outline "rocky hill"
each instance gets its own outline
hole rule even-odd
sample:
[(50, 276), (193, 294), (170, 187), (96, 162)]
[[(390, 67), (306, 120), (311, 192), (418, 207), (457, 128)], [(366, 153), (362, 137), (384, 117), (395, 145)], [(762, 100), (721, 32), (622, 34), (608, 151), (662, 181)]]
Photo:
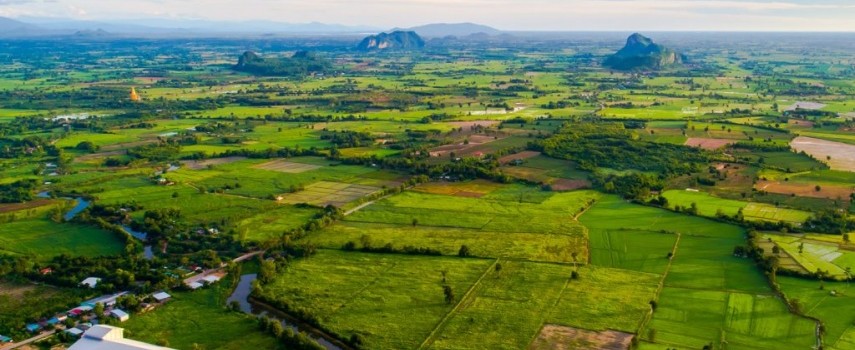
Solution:
[(361, 51), (394, 50), (417, 50), (423, 48), (425, 44), (424, 40), (419, 35), (412, 31), (395, 31), (390, 33), (382, 33), (367, 37), (358, 45), (357, 49)]
[(637, 33), (635, 33), (628, 38), (625, 46), (616, 53), (610, 56), (604, 61), (603, 65), (610, 68), (618, 70), (656, 70), (665, 67), (683, 63), (685, 59), (684, 56), (670, 49), (655, 43), (649, 38)]

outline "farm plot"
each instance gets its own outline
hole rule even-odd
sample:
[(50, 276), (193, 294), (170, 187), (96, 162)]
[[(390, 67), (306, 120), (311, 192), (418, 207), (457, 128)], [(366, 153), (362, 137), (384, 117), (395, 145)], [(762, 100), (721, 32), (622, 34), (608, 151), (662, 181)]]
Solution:
[(598, 332), (575, 328), (555, 325), (545, 325), (529, 349), (534, 350), (622, 350), (630, 348), (634, 334), (619, 332), (610, 330)]
[(714, 217), (720, 213), (731, 216), (737, 215), (741, 209), (743, 217), (747, 220), (752, 220), (774, 222), (778, 222), (782, 221), (797, 224), (803, 223), (810, 218), (811, 214), (803, 211), (783, 208), (779, 208), (769, 204), (737, 201), (715, 197), (703, 192), (674, 190), (670, 190), (663, 193), (663, 196), (668, 199), (669, 204), (673, 206), (679, 206), (687, 208), (694, 204), (697, 206), (699, 215), (710, 217)]
[(493, 264), (494, 260), (414, 256), (387, 254), (371, 254), (322, 250), (310, 258), (298, 260), (262, 289), (261, 294), (267, 299), (279, 300), (295, 307), (299, 307), (316, 316), (324, 326), (347, 337), (358, 333), (364, 338), (366, 348), (379, 349), (414, 349), (427, 338), (436, 326), (454, 306), (445, 302), (443, 291), (443, 279), (457, 296), (463, 296)]
[(794, 139), (791, 143), (791, 147), (798, 152), (805, 152), (820, 160), (827, 160), (827, 162), (832, 169), (855, 172), (855, 145), (848, 144), (830, 141), (809, 137), (800, 136)]
[(339, 248), (351, 241), (361, 248), (363, 237), (370, 239), (372, 247), (380, 247), (388, 244), (399, 248), (406, 246), (435, 249), (445, 254), (456, 254), (461, 245), (467, 245), (474, 256), (489, 257), (509, 257), (538, 261), (563, 262), (587, 262), (586, 236), (584, 228), (574, 221), (574, 216), (598, 197), (594, 192), (576, 192), (556, 194), (538, 203), (532, 203), (482, 198), (469, 198), (429, 194), (410, 191), (377, 202), (347, 217), (344, 222), (330, 227), (320, 233), (309, 236), (310, 240), (324, 247)]
[(414, 191), (434, 194), (438, 194), (455, 196), (480, 198), (502, 187), (502, 185), (492, 182), (484, 180), (474, 180), (465, 182), (433, 182), (420, 185), (414, 189)]
[(309, 185), (302, 191), (282, 195), (279, 201), (283, 203), (296, 204), (304, 203), (319, 206), (323, 206), (332, 205), (337, 207), (341, 207), (353, 201), (381, 190), (377, 187), (344, 183), (324, 181), (320, 181)]
[(716, 150), (732, 144), (736, 142), (736, 140), (730, 139), (722, 139), (700, 138), (689, 138), (685, 143), (686, 146), (700, 148), (707, 150)]
[[(756, 348), (768, 343), (778, 348), (794, 348), (809, 347), (813, 342), (814, 325), (811, 321), (791, 315), (782, 301), (775, 298), (764, 277), (751, 261), (734, 257), (732, 251), (735, 245), (744, 245), (744, 231), (738, 227), (652, 208), (636, 206), (610, 196), (601, 200), (581, 217), (580, 221), (593, 231), (600, 230), (619, 230), (672, 231), (681, 233), (677, 247), (652, 319), (639, 334), (645, 342), (658, 344), (657, 347), (699, 348), (712, 342), (717, 347), (725, 340), (730, 348)], [(666, 242), (662, 242), (654, 253), (660, 253)], [(644, 251), (647, 246), (632, 247)], [(601, 261), (595, 255), (594, 262)]]
[(568, 326), (595, 332), (610, 330), (633, 332), (650, 308), (648, 303), (654, 294), (660, 276), (605, 268), (587, 267), (578, 269), (579, 277), (576, 281), (569, 278), (574, 269), (573, 265), (559, 265), (506, 261), (499, 261), (502, 270), (489, 271), (468, 296), (463, 297), (448, 319), (437, 327), (435, 336), (428, 339), (423, 347), (431, 349), (523, 349), (538, 343), (536, 338), (545, 325)]
[(201, 170), (206, 169), (210, 166), (215, 166), (245, 160), (245, 157), (240, 157), (236, 156), (234, 157), (228, 157), (218, 158), (199, 160), (195, 160), (181, 161), (182, 166), (192, 170)]
[(576, 169), (572, 163), (565, 160), (560, 160), (540, 155), (536, 155), (529, 157), (521, 157), (514, 155), (501, 169), (505, 173), (511, 176), (533, 182), (545, 184), (549, 185), (553, 191), (569, 191), (591, 187), (587, 173)]
[(33, 255), (45, 259), (64, 254), (75, 256), (106, 256), (118, 254), (124, 251), (125, 241), (113, 233), (93, 227), (78, 224), (68, 223), (59, 224), (44, 217), (30, 217), (0, 224), (0, 253), (9, 253), (15, 255)]
[[(827, 272), (829, 277), (840, 280), (846, 279), (849, 275), (849, 271), (855, 268), (855, 246), (848, 242), (844, 242), (840, 236), (808, 235), (785, 235), (768, 233), (763, 235), (761, 239), (776, 245), (780, 250), (778, 256), (784, 256), (784, 262), (788, 261), (787, 256), (795, 262), (795, 266), (782, 263), (782, 267), (805, 273), (814, 273), (819, 270)], [(771, 251), (766, 255), (772, 255)]]
[(257, 165), (252, 168), (287, 173), (301, 173), (321, 168), (321, 166), (317, 165), (301, 163), (292, 162), (280, 159)]
[(851, 194), (855, 193), (855, 186), (821, 185), (818, 190), (816, 184), (803, 183), (786, 181), (787, 182), (777, 181), (767, 181), (759, 180), (755, 186), (756, 189), (772, 193), (776, 193), (804, 197), (833, 199), (831, 200), (839, 199), (844, 200), (850, 197)]
[(788, 299), (795, 300), (804, 312), (808, 315), (822, 320), (825, 330), (823, 341), (823, 349), (842, 350), (852, 349), (855, 344), (855, 296), (855, 286), (845, 282), (823, 282), (784, 276), (779, 276), (778, 281), (784, 293)]
[[(168, 174), (168, 179), (213, 191), (221, 191), (229, 194), (263, 199), (267, 199), (288, 193), (285, 197), (299, 193), (301, 188), (307, 188), (320, 181), (378, 187), (386, 185), (393, 186), (399, 183), (400, 174), (380, 171), (374, 168), (360, 166), (342, 165), (319, 158), (291, 158), (285, 166), (295, 171), (303, 168), (303, 172), (288, 172), (267, 170), (256, 167), (269, 161), (252, 159), (217, 165), (211, 169), (197, 170), (182, 169)], [(304, 201), (286, 201), (286, 203), (300, 203)], [(278, 160), (275, 165), (283, 165)]]

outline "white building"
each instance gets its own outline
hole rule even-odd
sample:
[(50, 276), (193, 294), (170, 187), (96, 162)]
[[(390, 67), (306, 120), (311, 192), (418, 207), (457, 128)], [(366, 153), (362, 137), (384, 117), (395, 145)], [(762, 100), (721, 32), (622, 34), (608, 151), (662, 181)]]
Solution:
[(130, 319), (130, 315), (122, 310), (118, 309), (115, 309), (111, 310), (110, 315), (114, 317), (121, 322), (124, 322)]
[(162, 302), (170, 299), (171, 297), (172, 296), (165, 292), (159, 292), (152, 295), (152, 297), (158, 302)]
[(104, 325), (96, 325), (86, 331), (80, 339), (71, 346), (68, 350), (175, 350), (168, 348), (154, 345), (124, 338), (123, 329), (116, 327)]
[(101, 278), (93, 277), (88, 277), (79, 284), (84, 285), (85, 285), (89, 287), (90, 288), (95, 288), (97, 285), (101, 280)]

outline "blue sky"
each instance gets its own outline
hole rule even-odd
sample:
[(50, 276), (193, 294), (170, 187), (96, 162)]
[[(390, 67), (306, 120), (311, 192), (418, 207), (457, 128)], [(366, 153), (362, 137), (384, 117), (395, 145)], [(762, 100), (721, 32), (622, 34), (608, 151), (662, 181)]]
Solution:
[(687, 30), (710, 31), (855, 31), (855, 0), (578, 0), (260, 0), (0, 0), (0, 16), (13, 17), (59, 17), (92, 20), (150, 18), (231, 20), (270, 20), (284, 22), (302, 23), (314, 21), (352, 25), (365, 25), (382, 28), (403, 27), (436, 22), (477, 22), (508, 30)]

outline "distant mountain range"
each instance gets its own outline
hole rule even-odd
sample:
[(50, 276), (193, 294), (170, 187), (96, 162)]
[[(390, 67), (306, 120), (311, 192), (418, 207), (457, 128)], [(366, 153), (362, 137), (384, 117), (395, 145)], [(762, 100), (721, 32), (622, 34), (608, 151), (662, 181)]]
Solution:
[[(151, 36), (221, 34), (231, 33), (278, 34), (369, 34), (382, 32), (380, 28), (368, 26), (352, 26), (314, 22), (308, 23), (288, 23), (269, 21), (221, 21), (199, 20), (157, 19), (117, 20), (99, 20), (95, 21), (58, 18), (32, 17), (24, 17), (13, 19), (0, 17), (0, 37), (77, 35), (81, 33), (88, 34), (96, 33), (100, 36)], [(471, 23), (440, 23), (424, 25), (406, 29), (395, 29), (391, 31), (413, 31), (425, 38), (464, 37), (476, 35), (496, 36), (503, 32), (488, 26)]]
[(502, 31), (488, 26), (471, 23), (439, 23), (435, 24), (430, 24), (404, 29), (397, 28), (392, 31), (413, 31), (423, 37), (432, 38), (438, 38), (450, 36), (461, 37), (469, 36), (478, 34), (495, 35), (502, 34)]
[(241, 22), (196, 20), (148, 19), (113, 21), (91, 21), (55, 18), (25, 17), (18, 20), (0, 17), (0, 37), (68, 35), (94, 32), (125, 36), (216, 34), (230, 33), (289, 34), (362, 34), (379, 32), (380, 28), (364, 26), (349, 26), (314, 22), (310, 23), (284, 23), (269, 21), (239, 21)]

